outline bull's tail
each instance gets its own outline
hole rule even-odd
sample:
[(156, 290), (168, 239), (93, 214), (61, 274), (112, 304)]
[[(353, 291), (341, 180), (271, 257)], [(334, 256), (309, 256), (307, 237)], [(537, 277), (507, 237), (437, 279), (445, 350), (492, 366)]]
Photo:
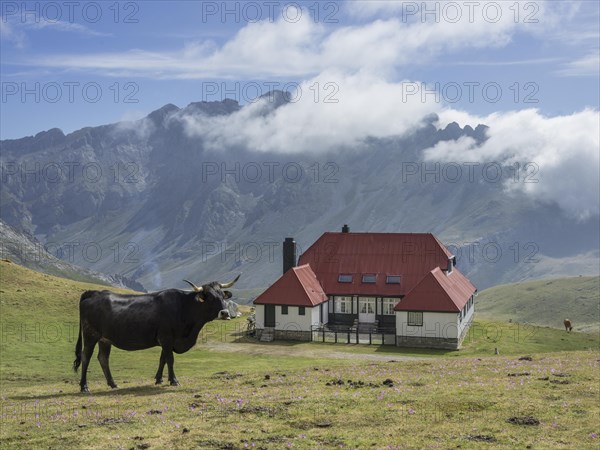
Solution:
[(82, 295), (80, 299), (80, 303), (79, 307), (80, 311), (80, 320), (78, 338), (75, 349), (75, 359), (73, 363), (73, 369), (76, 373), (81, 363), (82, 347), (82, 338), (81, 315), (81, 301), (89, 297), (94, 292), (90, 291), (85, 291)]
[(77, 372), (79, 367), (81, 363), (82, 341), (81, 324), (81, 320), (80, 322), (79, 330), (78, 337), (78, 338), (75, 349), (75, 355), (76, 357), (73, 363), (73, 368), (74, 372)]

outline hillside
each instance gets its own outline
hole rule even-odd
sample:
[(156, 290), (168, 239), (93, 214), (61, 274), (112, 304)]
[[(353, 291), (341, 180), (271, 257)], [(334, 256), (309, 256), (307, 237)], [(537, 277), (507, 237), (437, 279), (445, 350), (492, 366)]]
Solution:
[[(88, 378), (92, 395), (80, 395), (77, 375), (71, 371), (77, 328), (77, 302), (81, 291), (95, 286), (43, 274), (0, 260), (0, 407), (2, 411), (0, 447), (16, 449), (41, 448), (199, 448), (203, 449), (360, 448), (391, 448), (460, 447), (465, 449), (492, 448), (592, 448), (599, 431), (596, 419), (599, 413), (598, 343), (594, 335), (490, 322), (477, 322), (463, 352), (450, 352), (308, 343), (258, 343), (242, 336), (244, 318), (208, 325), (191, 351), (175, 357), (175, 366), (181, 387), (155, 386), (152, 378), (160, 355), (158, 348), (128, 353), (115, 348), (111, 354), (111, 370), (120, 387), (113, 391), (106, 386), (96, 357), (91, 363)], [(494, 355), (493, 347), (501, 348), (501, 355)]]
[[(132, 289), (139, 291), (146, 291), (140, 283), (126, 277), (118, 275), (107, 275), (74, 265), (65, 260), (70, 258), (68, 253), (60, 251), (55, 245), (49, 244), (45, 246), (33, 236), (24, 233), (5, 223), (0, 218), (0, 259), (6, 259), (39, 272), (79, 281)], [(50, 253), (47, 248), (55, 249), (57, 254), (65, 259), (61, 259)]]
[(566, 317), (571, 320), (576, 331), (600, 333), (600, 277), (570, 277), (531, 281), (497, 286), (483, 291), (476, 297), (476, 312), (479, 317), (496, 321), (509, 321), (563, 329), (563, 321)]
[[(584, 221), (565, 213), (557, 203), (534, 201), (514, 185), (515, 172), (503, 166), (501, 179), (491, 181), (480, 165), (471, 177), (461, 161), (450, 164), (424, 160), (424, 151), (438, 144), (467, 139), (482, 143), (486, 138), (486, 125), (437, 127), (437, 116), (429, 116), (414, 130), (402, 136), (365, 139), (358, 147), (344, 148), (334, 151), (317, 147), (291, 154), (286, 147), (277, 152), (249, 151), (242, 143), (216, 149), (210, 143), (210, 136), (190, 132), (190, 122), (210, 130), (214, 121), (243, 120), (245, 107), (232, 100), (192, 103), (182, 109), (169, 104), (138, 121), (84, 128), (66, 135), (56, 128), (30, 137), (1, 142), (0, 164), (8, 168), (0, 181), (0, 216), (7, 224), (60, 247), (73, 245), (72, 263), (103, 273), (118, 273), (141, 282), (149, 290), (178, 285), (182, 279), (226, 279), (244, 271), (240, 289), (264, 289), (281, 274), (281, 243), (285, 237), (294, 236), (302, 252), (325, 231), (338, 231), (346, 222), (353, 231), (388, 232), (432, 232), (454, 251), (460, 269), (481, 289), (502, 283), (556, 276), (597, 275), (600, 242), (598, 236), (599, 218), (592, 215)], [(267, 122), (286, 106), (283, 94), (278, 102), (266, 103), (260, 112)], [(462, 166), (458, 178), (447, 172)]]

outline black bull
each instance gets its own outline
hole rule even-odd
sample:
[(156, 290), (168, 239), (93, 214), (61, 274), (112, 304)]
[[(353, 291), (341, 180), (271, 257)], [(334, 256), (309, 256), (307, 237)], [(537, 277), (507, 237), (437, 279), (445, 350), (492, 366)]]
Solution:
[(214, 282), (198, 287), (188, 281), (195, 289), (191, 292), (174, 289), (139, 295), (126, 295), (116, 294), (109, 291), (87, 291), (82, 294), (80, 301), (80, 329), (75, 351), (76, 358), (73, 364), (74, 371), (82, 364), (82, 370), (80, 384), (81, 392), (89, 392), (87, 384), (87, 369), (97, 343), (99, 348), (98, 358), (108, 384), (112, 389), (117, 387), (109, 369), (109, 357), (112, 344), (120, 349), (131, 351), (145, 349), (158, 346), (162, 348), (158, 369), (155, 376), (156, 384), (162, 383), (164, 365), (168, 365), (168, 378), (171, 385), (179, 385), (173, 369), (174, 358), (173, 352), (180, 354), (186, 352), (195, 345), (199, 333), (205, 324), (218, 318), (230, 319), (225, 300), (232, 297), (231, 291), (221, 290), (230, 287), (239, 279), (239, 274), (236, 279), (229, 283), (222, 284)]

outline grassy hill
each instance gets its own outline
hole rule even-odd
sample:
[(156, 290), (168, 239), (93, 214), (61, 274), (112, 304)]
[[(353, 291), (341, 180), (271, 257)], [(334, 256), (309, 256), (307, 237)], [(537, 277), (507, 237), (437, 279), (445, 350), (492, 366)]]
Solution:
[[(106, 386), (98, 361), (91, 362), (88, 380), (92, 395), (79, 395), (78, 376), (71, 371), (78, 324), (77, 302), (82, 291), (95, 286), (38, 273), (0, 260), (0, 448), (111, 448), (116, 449), (173, 448), (237, 449), (250, 448), (458, 448), (590, 448), (599, 443), (597, 418), (600, 413), (600, 386), (598, 339), (591, 334), (488, 321), (476, 321), (460, 352), (415, 350), (386, 347), (305, 343), (258, 343), (243, 336), (244, 318), (208, 324), (193, 350), (175, 357), (175, 367), (181, 387), (154, 386), (152, 378), (158, 364), (159, 348), (129, 353), (113, 348), (110, 367), (120, 388), (112, 391)], [(494, 356), (494, 346), (502, 352)]]
[(476, 299), (476, 310), (478, 317), (496, 321), (509, 321), (563, 329), (563, 320), (568, 317), (574, 325), (574, 329), (578, 331), (600, 333), (600, 277), (570, 277), (524, 282), (497, 286), (481, 292)]
[(143, 286), (134, 280), (118, 275), (111, 275), (99, 273), (70, 263), (60, 259), (48, 252), (45, 246), (33, 236), (25, 234), (0, 220), (0, 259), (11, 261), (36, 271), (60, 277), (83, 282), (100, 284), (107, 286), (116, 286), (144, 290)]

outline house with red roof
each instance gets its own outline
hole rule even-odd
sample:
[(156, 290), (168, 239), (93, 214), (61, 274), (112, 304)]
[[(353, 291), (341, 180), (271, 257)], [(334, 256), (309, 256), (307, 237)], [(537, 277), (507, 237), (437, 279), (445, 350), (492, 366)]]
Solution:
[(431, 233), (387, 233), (351, 232), (346, 224), (341, 232), (326, 232), (301, 255), (296, 266), (296, 246), (293, 238), (286, 238), (283, 247), (283, 274), (277, 281), (254, 300), (256, 311), (256, 329), (262, 340), (280, 339), (313, 340), (334, 333), (349, 337), (356, 335), (354, 342), (362, 342), (360, 336), (381, 335), (384, 342), (400, 346), (458, 349), (473, 318), (475, 287), (456, 267), (456, 257)]

